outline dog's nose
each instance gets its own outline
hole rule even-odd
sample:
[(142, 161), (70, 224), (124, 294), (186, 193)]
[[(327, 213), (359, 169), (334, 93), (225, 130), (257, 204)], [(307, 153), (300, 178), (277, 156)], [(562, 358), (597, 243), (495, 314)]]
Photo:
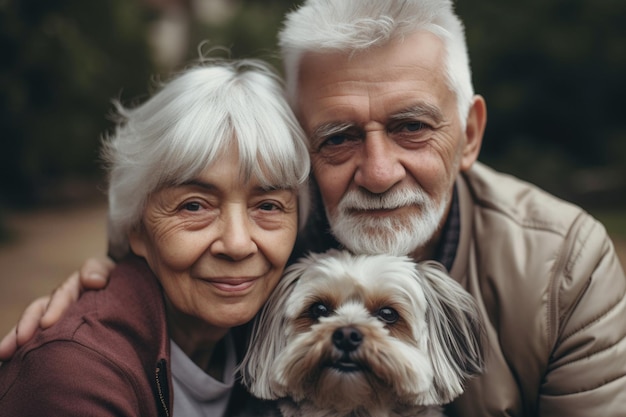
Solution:
[(334, 331), (332, 338), (333, 344), (339, 349), (343, 351), (349, 352), (355, 350), (362, 343), (363, 337), (362, 333), (357, 329), (353, 327), (343, 327)]

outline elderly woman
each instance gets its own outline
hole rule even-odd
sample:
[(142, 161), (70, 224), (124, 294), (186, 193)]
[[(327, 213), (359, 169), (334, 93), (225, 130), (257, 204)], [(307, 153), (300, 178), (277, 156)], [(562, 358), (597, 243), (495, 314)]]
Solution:
[(111, 251), (120, 261), (106, 289), (85, 294), (69, 311), (60, 324), (41, 332), (0, 368), (0, 408), (2, 415), (21, 416), (61, 415), (66, 416), (214, 416), (235, 414), (245, 392), (236, 385), (234, 370), (243, 350), (245, 326), (255, 315), (278, 283), (295, 241), (299, 220), (299, 193), (309, 173), (308, 151), (301, 130), (283, 97), (281, 84), (268, 67), (258, 61), (212, 61), (184, 71), (141, 106), (129, 110), (117, 104), (121, 122), (112, 136), (105, 141), (103, 154), (109, 170), (109, 215)]

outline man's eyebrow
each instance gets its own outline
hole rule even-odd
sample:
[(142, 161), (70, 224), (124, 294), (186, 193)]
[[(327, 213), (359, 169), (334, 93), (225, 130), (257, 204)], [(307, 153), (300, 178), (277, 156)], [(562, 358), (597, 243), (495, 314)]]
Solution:
[(314, 144), (320, 140), (327, 138), (334, 135), (342, 133), (354, 127), (356, 125), (351, 122), (340, 122), (330, 121), (332, 122), (327, 122), (320, 125), (315, 128), (310, 137), (310, 141)]
[(444, 116), (439, 108), (431, 104), (423, 102), (421, 102), (403, 109), (390, 115), (389, 119), (393, 121), (412, 119), (418, 119), (423, 117), (427, 117), (433, 120), (434, 123), (440, 123), (444, 121)]

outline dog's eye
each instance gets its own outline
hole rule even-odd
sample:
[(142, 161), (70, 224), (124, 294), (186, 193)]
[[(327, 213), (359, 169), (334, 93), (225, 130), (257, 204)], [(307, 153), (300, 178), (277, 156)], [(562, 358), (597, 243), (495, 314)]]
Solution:
[(324, 304), (320, 302), (319, 302), (312, 305), (309, 310), (312, 317), (312, 318), (317, 319), (321, 317), (327, 317), (330, 315), (330, 311), (328, 307)]
[(378, 311), (377, 315), (379, 319), (388, 324), (392, 324), (398, 321), (399, 317), (399, 315), (397, 311), (392, 308), (388, 307), (384, 307), (379, 310)]

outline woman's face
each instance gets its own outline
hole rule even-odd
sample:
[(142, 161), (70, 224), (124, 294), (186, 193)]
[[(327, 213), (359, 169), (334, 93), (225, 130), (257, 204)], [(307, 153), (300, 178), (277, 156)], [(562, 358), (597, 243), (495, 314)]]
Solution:
[(167, 299), (168, 319), (190, 331), (196, 329), (206, 333), (208, 327), (213, 338), (219, 339), (232, 327), (246, 323), (252, 319), (278, 283), (295, 241), (297, 230), (297, 194), (295, 190), (264, 189), (256, 179), (242, 184), (236, 152), (221, 158), (195, 179), (184, 184), (163, 189), (152, 194), (144, 210), (141, 227), (130, 235), (131, 247), (134, 253), (145, 258), (162, 285)]

